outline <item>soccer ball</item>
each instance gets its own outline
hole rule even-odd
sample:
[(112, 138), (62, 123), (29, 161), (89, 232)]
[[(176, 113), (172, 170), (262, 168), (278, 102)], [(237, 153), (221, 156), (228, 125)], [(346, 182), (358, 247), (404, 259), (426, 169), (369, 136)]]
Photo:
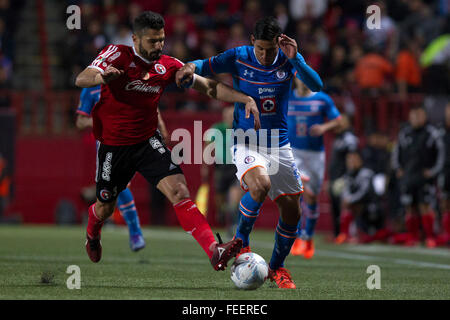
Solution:
[(265, 281), (268, 276), (268, 265), (262, 257), (255, 253), (243, 253), (236, 259), (231, 268), (231, 279), (236, 286), (240, 289), (249, 290), (253, 290), (259, 288)]

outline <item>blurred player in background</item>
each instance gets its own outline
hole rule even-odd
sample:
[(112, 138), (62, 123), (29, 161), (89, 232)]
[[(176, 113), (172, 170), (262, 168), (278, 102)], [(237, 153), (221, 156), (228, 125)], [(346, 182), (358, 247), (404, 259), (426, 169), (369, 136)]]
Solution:
[(344, 185), (344, 181), (343, 177), (346, 172), (346, 156), (348, 152), (354, 151), (358, 151), (358, 139), (352, 131), (349, 116), (345, 114), (341, 115), (340, 125), (334, 129), (335, 137), (331, 148), (331, 152), (328, 169), (328, 190), (331, 202), (331, 208), (333, 220), (335, 242), (339, 244), (346, 239), (345, 235), (340, 236), (341, 212), (341, 196)]
[(425, 236), (425, 243), (428, 248), (432, 248), (436, 246), (436, 242), (434, 228), (435, 214), (433, 209), (434, 201), (436, 197), (436, 178), (438, 174), (442, 169), (444, 165), (445, 155), (444, 145), (438, 130), (427, 122), (427, 115), (424, 107), (417, 107), (411, 109), (409, 113), (409, 124), (400, 130), (397, 143), (392, 154), (392, 167), (396, 172), (396, 176), (400, 179), (401, 201), (405, 209), (405, 224), (407, 233), (397, 235), (393, 240), (394, 243), (404, 243), (408, 245), (413, 245), (421, 240), (420, 233), (420, 225)]
[[(298, 53), (296, 41), (283, 34), (277, 20), (271, 16), (257, 21), (251, 38), (252, 46), (243, 46), (230, 49), (216, 56), (186, 64), (181, 70), (178, 82), (182, 83), (184, 79), (194, 73), (206, 76), (229, 72), (233, 77), (233, 87), (253, 97), (257, 103), (261, 114), (261, 127), (267, 135), (265, 141), (246, 143), (242, 141), (233, 145), (233, 161), (237, 168), (237, 176), (246, 192), (242, 198), (239, 206), (240, 218), (235, 238), (243, 240), (243, 249), (241, 253), (250, 251), (249, 236), (267, 194), (277, 204), (280, 214), (275, 236), (275, 244), (269, 266), (269, 277), (280, 288), (296, 288), (288, 270), (283, 265), (296, 238), (298, 222), (301, 214), (300, 199), (303, 188), (288, 139), (287, 116), (288, 101), (292, 85), (292, 79), (297, 76), (313, 91), (321, 91), (322, 82), (318, 74), (308, 66), (303, 57)], [(246, 131), (253, 128), (253, 119), (245, 117), (244, 105), (237, 103), (235, 107), (233, 128), (237, 137), (236, 130)], [(270, 145), (272, 134), (278, 140), (276, 145)], [(261, 130), (255, 134), (261, 137)], [(273, 134), (273, 129), (279, 131)]]
[[(219, 222), (227, 228), (229, 235), (233, 236), (235, 232), (235, 227), (237, 224), (239, 202), (243, 194), (243, 192), (236, 177), (236, 167), (232, 164), (226, 162), (227, 156), (230, 152), (229, 147), (226, 143), (226, 138), (229, 133), (231, 140), (231, 131), (227, 133), (227, 129), (232, 129), (233, 125), (233, 107), (225, 107), (222, 113), (222, 121), (214, 124), (211, 128), (217, 129), (220, 133), (222, 138), (219, 143), (215, 138), (211, 143), (215, 143), (215, 156), (216, 160), (214, 166), (214, 190), (215, 206), (218, 214)], [(201, 169), (202, 181), (208, 181), (210, 166), (203, 164)], [(228, 159), (232, 158), (228, 155)]]
[[(341, 243), (345, 241), (353, 242), (354, 241), (368, 242), (377, 239), (385, 238), (387, 235), (384, 229), (384, 218), (380, 209), (379, 197), (375, 191), (373, 184), (373, 179), (375, 174), (371, 169), (364, 167), (362, 156), (358, 151), (351, 151), (346, 154), (346, 173), (343, 177), (345, 182), (341, 197), (342, 209), (343, 213), (341, 219), (340, 236), (344, 238)], [(353, 238), (350, 232), (350, 226), (355, 219), (357, 230)]]
[(441, 131), (441, 134), (445, 148), (445, 160), (443, 169), (438, 179), (439, 183), (438, 184), (440, 189), (441, 195), (442, 228), (443, 232), (442, 237), (440, 237), (440, 243), (450, 245), (450, 102), (446, 104), (445, 113), (445, 119), (444, 126)]
[[(313, 237), (316, 223), (319, 217), (319, 212), (317, 200), (320, 192), (324, 177), (325, 165), (325, 156), (323, 136), (325, 133), (336, 128), (339, 124), (340, 114), (331, 98), (326, 94), (322, 92), (313, 92), (307, 87), (297, 78), (294, 78), (294, 87), (289, 100), (288, 113), (288, 119), (289, 137), (297, 167), (300, 171), (303, 182), (305, 182), (303, 198), (304, 206), (302, 207), (303, 215), (298, 226), (298, 234), (290, 253), (294, 255), (302, 255), (308, 259), (312, 258), (314, 254), (314, 250)], [(305, 223), (302, 229), (302, 219)]]
[[(135, 18), (133, 25), (133, 47), (122, 45), (107, 45), (91, 64), (76, 77), (76, 85), (85, 88), (101, 85), (101, 96), (92, 112), (94, 136), (99, 142), (97, 176), (97, 202), (90, 207), (87, 231), (86, 251), (91, 261), (97, 262), (101, 259), (102, 249), (100, 240), (102, 224), (113, 213), (118, 194), (125, 188), (137, 171), (150, 183), (154, 185), (171, 201), (178, 219), (183, 229), (193, 236), (208, 256), (212, 265), (215, 270), (225, 270), (228, 261), (242, 248), (242, 242), (239, 238), (223, 244), (215, 241), (211, 228), (190, 197), (186, 181), (180, 166), (172, 161), (171, 152), (165, 145), (157, 131), (158, 115), (157, 109), (160, 98), (166, 86), (174, 82), (176, 72), (184, 65), (178, 59), (162, 54), (165, 38), (163, 16), (147, 10)], [(259, 127), (258, 110), (254, 100), (248, 96), (214, 80), (197, 76), (192, 79), (191, 87), (214, 98), (229, 102), (238, 102), (245, 105), (247, 117), (253, 112), (255, 127)]]
[[(145, 247), (145, 242), (140, 225), (139, 218), (132, 193), (128, 185), (127, 188), (118, 195), (117, 206), (128, 227), (129, 233), (129, 244), (132, 251), (138, 251)], [(77, 114), (76, 125), (79, 130), (83, 130), (93, 127), (93, 122), (91, 114), (93, 108), (100, 98), (101, 87), (100, 85), (89, 88), (83, 88), (81, 92), (79, 105), (76, 112)], [(158, 128), (160, 132), (164, 132), (163, 136), (167, 138), (167, 131), (164, 123), (158, 111)]]

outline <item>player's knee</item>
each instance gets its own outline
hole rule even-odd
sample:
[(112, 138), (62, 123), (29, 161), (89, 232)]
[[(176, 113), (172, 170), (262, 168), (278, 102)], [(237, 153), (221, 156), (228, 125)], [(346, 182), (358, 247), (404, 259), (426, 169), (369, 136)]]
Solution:
[(271, 187), (270, 179), (266, 176), (262, 176), (257, 178), (256, 178), (252, 186), (249, 186), (251, 190), (249, 190), (252, 197), (254, 199), (259, 202), (265, 201), (264, 200), (268, 193)]
[(103, 220), (107, 219), (109, 217), (113, 214), (115, 207), (115, 201), (111, 202), (105, 202), (97, 201), (96, 205), (95, 206), (95, 211), (98, 217), (99, 218)]

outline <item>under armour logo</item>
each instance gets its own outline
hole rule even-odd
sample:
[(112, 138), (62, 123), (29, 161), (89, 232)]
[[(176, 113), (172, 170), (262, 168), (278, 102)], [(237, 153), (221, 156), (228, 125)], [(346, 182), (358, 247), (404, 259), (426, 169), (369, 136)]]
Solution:
[(249, 72), (249, 71), (247, 68), (244, 72), (244, 76), (248, 76), (247, 75), (252, 78), (254, 73), (253, 71)]
[(131, 68), (135, 68), (136, 66), (134, 62), (131, 62), (129, 66)]

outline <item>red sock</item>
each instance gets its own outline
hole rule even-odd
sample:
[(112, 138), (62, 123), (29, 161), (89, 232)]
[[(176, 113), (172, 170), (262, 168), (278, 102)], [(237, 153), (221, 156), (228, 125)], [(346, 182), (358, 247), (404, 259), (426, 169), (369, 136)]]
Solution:
[(407, 232), (411, 234), (414, 238), (419, 239), (420, 237), (420, 221), (419, 216), (418, 216), (414, 214), (407, 214), (405, 217), (405, 224)]
[(102, 225), (103, 227), (104, 222), (97, 217), (95, 213), (95, 202), (94, 204), (90, 206), (88, 211), (89, 213), (87, 232), (90, 238), (97, 238), (100, 236)]
[(182, 228), (193, 236), (207, 254), (210, 259), (213, 253), (212, 249), (212, 245), (216, 242), (214, 236), (210, 227), (206, 219), (200, 212), (194, 202), (190, 199), (186, 199), (174, 205), (175, 212)]
[(340, 232), (346, 234), (348, 237), (349, 233), (349, 227), (353, 220), (353, 216), (350, 210), (343, 210), (342, 215), (340, 221)]
[(425, 214), (424, 214), (421, 216), (422, 224), (425, 234), (426, 238), (433, 238), (434, 236), (434, 230), (433, 232), (434, 226), (434, 216), (433, 212), (429, 212)]
[(450, 235), (450, 211), (448, 211), (443, 214), (442, 225), (444, 230), (447, 235)]

